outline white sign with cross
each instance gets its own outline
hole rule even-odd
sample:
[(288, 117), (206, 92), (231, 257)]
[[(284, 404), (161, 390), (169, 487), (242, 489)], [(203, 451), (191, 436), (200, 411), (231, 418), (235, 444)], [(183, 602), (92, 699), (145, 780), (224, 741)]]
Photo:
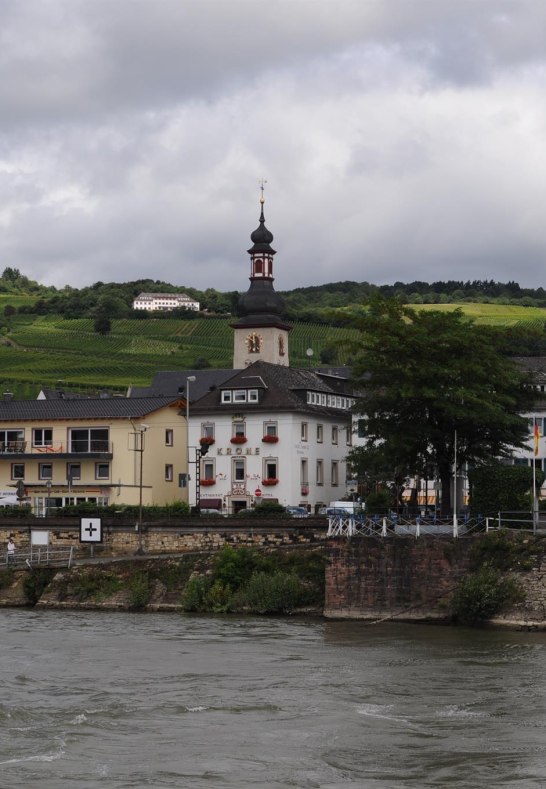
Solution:
[(81, 518), (80, 525), (80, 542), (85, 543), (102, 543), (102, 527), (100, 518)]

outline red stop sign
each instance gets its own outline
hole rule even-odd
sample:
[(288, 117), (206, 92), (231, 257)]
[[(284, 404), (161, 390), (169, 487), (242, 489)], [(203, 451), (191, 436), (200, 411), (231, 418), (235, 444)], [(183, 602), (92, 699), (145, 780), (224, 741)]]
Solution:
[(262, 494), (262, 492), (260, 488), (257, 488), (255, 491), (255, 496), (259, 498)]

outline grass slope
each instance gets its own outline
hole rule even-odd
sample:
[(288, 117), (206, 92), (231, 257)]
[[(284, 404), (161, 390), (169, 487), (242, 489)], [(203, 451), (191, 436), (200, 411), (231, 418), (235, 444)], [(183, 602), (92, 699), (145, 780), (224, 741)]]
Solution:
[[(230, 326), (231, 318), (204, 318), (184, 321), (179, 319), (113, 320), (111, 334), (104, 336), (95, 333), (91, 319), (67, 320), (55, 315), (17, 315), (3, 319), (0, 338), (0, 381), (6, 390), (13, 391), (17, 396), (34, 397), (41, 386), (50, 386), (61, 380), (67, 385), (123, 390), (130, 385), (147, 385), (158, 370), (183, 369), (196, 366), (197, 359), (205, 360), (213, 367), (228, 367), (232, 366), (233, 332)], [(293, 366), (306, 367), (320, 365), (320, 354), (323, 349), (339, 345), (337, 365), (347, 362), (347, 350), (340, 344), (357, 336), (355, 330), (335, 328), (320, 324), (297, 323), (290, 334), (290, 359)], [(546, 309), (504, 305), (466, 303), (443, 305), (415, 305), (415, 309), (446, 310), (460, 309), (479, 323), (503, 326), (521, 323), (542, 328), (546, 321)], [(308, 348), (313, 350), (312, 357), (307, 354)]]

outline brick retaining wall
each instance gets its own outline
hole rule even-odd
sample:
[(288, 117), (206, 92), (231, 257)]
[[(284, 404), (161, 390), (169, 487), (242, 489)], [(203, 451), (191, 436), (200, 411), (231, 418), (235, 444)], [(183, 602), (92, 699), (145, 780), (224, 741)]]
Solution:
[(424, 537), (418, 539), (401, 537), (383, 539), (370, 537), (350, 539), (330, 539), (327, 544), (328, 562), (326, 572), (325, 616), (335, 618), (379, 619), (384, 618), (423, 620), (440, 620), (447, 619), (446, 600), (469, 566), (469, 551), (474, 539), (452, 540)]

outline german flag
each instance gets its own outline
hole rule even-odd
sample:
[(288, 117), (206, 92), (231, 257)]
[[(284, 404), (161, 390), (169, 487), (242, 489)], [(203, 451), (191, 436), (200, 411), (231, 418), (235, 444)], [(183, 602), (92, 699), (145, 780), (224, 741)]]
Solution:
[(534, 424), (534, 453), (535, 457), (538, 455), (539, 447), (540, 431), (537, 423), (535, 419)]

